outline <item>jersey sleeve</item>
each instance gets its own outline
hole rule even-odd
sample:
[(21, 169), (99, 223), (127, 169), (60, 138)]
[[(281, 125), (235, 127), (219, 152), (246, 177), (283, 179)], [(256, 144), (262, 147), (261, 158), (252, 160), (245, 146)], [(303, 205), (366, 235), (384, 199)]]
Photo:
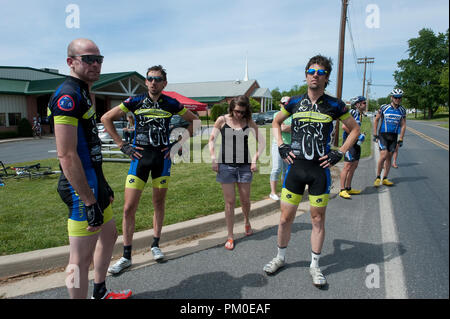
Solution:
[(143, 97), (144, 96), (136, 96), (134, 97), (130, 97), (121, 103), (119, 106), (122, 111), (126, 113), (130, 112), (134, 112), (139, 106), (139, 103), (142, 101)]
[(338, 101), (337, 104), (336, 113), (336, 118), (337, 118), (342, 121), (343, 120), (345, 120), (351, 116), (351, 115), (348, 108), (344, 102), (342, 101)]
[(54, 124), (63, 124), (75, 126), (78, 126), (78, 121), (81, 117), (79, 105), (79, 99), (76, 93), (70, 92), (63, 92), (54, 95), (49, 104), (50, 112), (54, 119)]

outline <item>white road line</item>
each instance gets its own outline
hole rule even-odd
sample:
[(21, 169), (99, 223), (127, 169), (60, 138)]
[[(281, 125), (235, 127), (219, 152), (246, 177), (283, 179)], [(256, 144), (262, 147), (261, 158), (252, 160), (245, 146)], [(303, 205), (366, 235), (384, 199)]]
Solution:
[[(405, 281), (403, 264), (402, 263), (401, 256), (397, 255), (393, 259), (390, 255), (397, 252), (387, 251), (385, 245), (388, 243), (395, 244), (399, 244), (397, 233), (397, 229), (393, 215), (393, 211), (391, 202), (390, 191), (386, 186), (380, 186), (379, 196), (378, 194), (380, 213), (381, 228), (383, 247), (383, 255), (385, 259), (384, 266), (384, 273), (386, 297), (388, 299), (406, 299), (407, 295)], [(377, 144), (373, 143), (373, 149), (375, 161), (375, 174), (377, 169), (377, 165), (379, 158), (379, 152)]]

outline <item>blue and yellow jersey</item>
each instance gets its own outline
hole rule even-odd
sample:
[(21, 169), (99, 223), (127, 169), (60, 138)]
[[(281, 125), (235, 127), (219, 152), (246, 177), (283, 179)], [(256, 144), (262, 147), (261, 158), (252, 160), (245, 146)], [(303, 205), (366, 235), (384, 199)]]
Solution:
[(125, 112), (132, 112), (135, 117), (135, 133), (134, 144), (142, 146), (151, 146), (157, 148), (163, 148), (169, 145), (169, 126), (171, 117), (175, 114), (182, 115), (187, 111), (177, 100), (162, 94), (156, 102), (153, 102), (147, 93), (134, 97), (130, 97), (118, 106)]
[(334, 120), (338, 119), (343, 120), (348, 118), (350, 114), (344, 102), (338, 99), (325, 94), (320, 97), (314, 105), (306, 94), (303, 95), (291, 97), (287, 105), (281, 111), (288, 116), (292, 115), (291, 134), (292, 141), (291, 147), (296, 158), (308, 160), (318, 161), (320, 157), (326, 155), (330, 150), (332, 137), (334, 130)]
[(382, 105), (378, 112), (382, 116), (380, 117), (381, 123), (379, 130), (379, 133), (392, 133), (397, 134), (400, 130), (401, 122), (403, 118), (406, 118), (406, 111), (404, 107), (400, 105), (400, 106), (396, 108), (390, 104)]

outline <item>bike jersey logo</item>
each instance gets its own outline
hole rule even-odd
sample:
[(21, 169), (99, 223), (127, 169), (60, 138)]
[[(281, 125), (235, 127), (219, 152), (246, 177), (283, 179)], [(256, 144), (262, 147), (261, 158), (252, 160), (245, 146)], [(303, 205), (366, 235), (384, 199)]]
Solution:
[(166, 184), (167, 180), (163, 179), (165, 180), (161, 180), (160, 184), (162, 184), (160, 185)]
[(58, 99), (57, 104), (58, 108), (64, 111), (70, 111), (74, 109), (75, 105), (75, 103), (71, 96), (67, 95), (64, 95)]

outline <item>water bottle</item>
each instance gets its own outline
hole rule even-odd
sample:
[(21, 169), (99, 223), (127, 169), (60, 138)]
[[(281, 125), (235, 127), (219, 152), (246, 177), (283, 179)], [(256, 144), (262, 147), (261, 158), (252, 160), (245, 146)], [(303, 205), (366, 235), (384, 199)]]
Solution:
[(365, 134), (364, 132), (360, 134), (358, 138), (357, 145), (360, 145), (364, 142), (365, 138)]

